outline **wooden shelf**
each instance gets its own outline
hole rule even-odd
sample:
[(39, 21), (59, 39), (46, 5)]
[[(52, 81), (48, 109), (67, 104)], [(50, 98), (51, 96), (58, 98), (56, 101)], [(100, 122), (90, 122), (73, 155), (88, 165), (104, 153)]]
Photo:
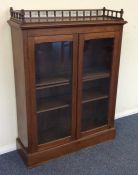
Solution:
[(108, 95), (105, 93), (98, 91), (93, 92), (89, 91), (88, 92), (84, 94), (83, 101), (82, 102), (83, 104), (86, 103), (98, 100), (100, 100), (108, 98)]
[(46, 88), (56, 87), (61, 86), (69, 85), (70, 84), (70, 80), (65, 78), (57, 78), (53, 79), (44, 81), (42, 81), (36, 84), (36, 89), (39, 90)]
[(37, 114), (44, 112), (55, 110), (63, 108), (69, 107), (69, 103), (67, 99), (69, 97), (59, 97), (61, 98), (57, 97), (53, 98), (54, 97), (48, 97), (46, 98), (42, 98), (38, 100), (37, 101)]
[(110, 73), (108, 72), (88, 72), (90, 73), (86, 73), (83, 78), (83, 82), (85, 82), (95, 80), (106, 78), (109, 78), (110, 77)]

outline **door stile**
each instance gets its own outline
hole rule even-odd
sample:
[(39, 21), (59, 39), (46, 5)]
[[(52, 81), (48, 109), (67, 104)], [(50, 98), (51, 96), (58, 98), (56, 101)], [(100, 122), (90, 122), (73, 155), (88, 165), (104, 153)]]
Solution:
[(71, 111), (72, 115), (72, 138), (75, 139), (76, 139), (76, 132), (77, 116), (77, 74), (78, 70), (77, 66), (78, 58), (78, 34), (73, 34), (73, 59), (72, 63), (73, 61), (72, 72), (72, 113)]
[(81, 134), (80, 132), (81, 128), (81, 123), (82, 107), (82, 85), (83, 69), (83, 58), (84, 42), (84, 34), (80, 34), (79, 37), (79, 45), (78, 49), (79, 47), (78, 54), (78, 82), (77, 80), (78, 84), (78, 88), (77, 86), (78, 91), (77, 98), (77, 131), (76, 135), (77, 133), (77, 138), (80, 138)]

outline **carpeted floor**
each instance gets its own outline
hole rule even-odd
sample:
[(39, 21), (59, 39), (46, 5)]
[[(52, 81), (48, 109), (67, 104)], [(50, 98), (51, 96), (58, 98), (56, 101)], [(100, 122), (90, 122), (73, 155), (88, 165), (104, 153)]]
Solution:
[(74, 153), (52, 160), (42, 165), (32, 169), (27, 169), (18, 155), (16, 151), (2, 155), (0, 157), (0, 175), (138, 175), (138, 114), (137, 114), (116, 120), (117, 135), (115, 140), (106, 142), (95, 146), (90, 147)]

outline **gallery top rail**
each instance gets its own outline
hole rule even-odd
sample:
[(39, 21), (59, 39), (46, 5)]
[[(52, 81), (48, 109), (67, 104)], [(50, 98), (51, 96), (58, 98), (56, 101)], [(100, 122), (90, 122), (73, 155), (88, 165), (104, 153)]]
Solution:
[(115, 19), (123, 19), (123, 14), (124, 12), (122, 8), (120, 11), (119, 11), (107, 9), (105, 7), (101, 9), (82, 9), (74, 10), (76, 9), (70, 10), (23, 10), (25, 9), (17, 10), (13, 10), (12, 6), (10, 9), (11, 19), (23, 22), (24, 21), (27, 19), (54, 19), (61, 18), (59, 19), (68, 18), (75, 18), (76, 20), (80, 18), (84, 18), (89, 17), (89, 18), (98, 17), (109, 17)]

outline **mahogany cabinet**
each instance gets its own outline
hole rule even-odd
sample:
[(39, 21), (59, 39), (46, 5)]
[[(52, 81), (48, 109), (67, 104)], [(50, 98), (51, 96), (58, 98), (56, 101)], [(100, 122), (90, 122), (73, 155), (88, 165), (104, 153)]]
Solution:
[(11, 27), (13, 49), (16, 93), (18, 130), (17, 147), (27, 166), (33, 166), (51, 159), (80, 149), (92, 145), (115, 138), (114, 117), (115, 107), (120, 54), (123, 25), (127, 22), (122, 18), (123, 10), (119, 11), (109, 10), (105, 8), (101, 9), (87, 10), (14, 10), (10, 8), (11, 17), (8, 22)]

